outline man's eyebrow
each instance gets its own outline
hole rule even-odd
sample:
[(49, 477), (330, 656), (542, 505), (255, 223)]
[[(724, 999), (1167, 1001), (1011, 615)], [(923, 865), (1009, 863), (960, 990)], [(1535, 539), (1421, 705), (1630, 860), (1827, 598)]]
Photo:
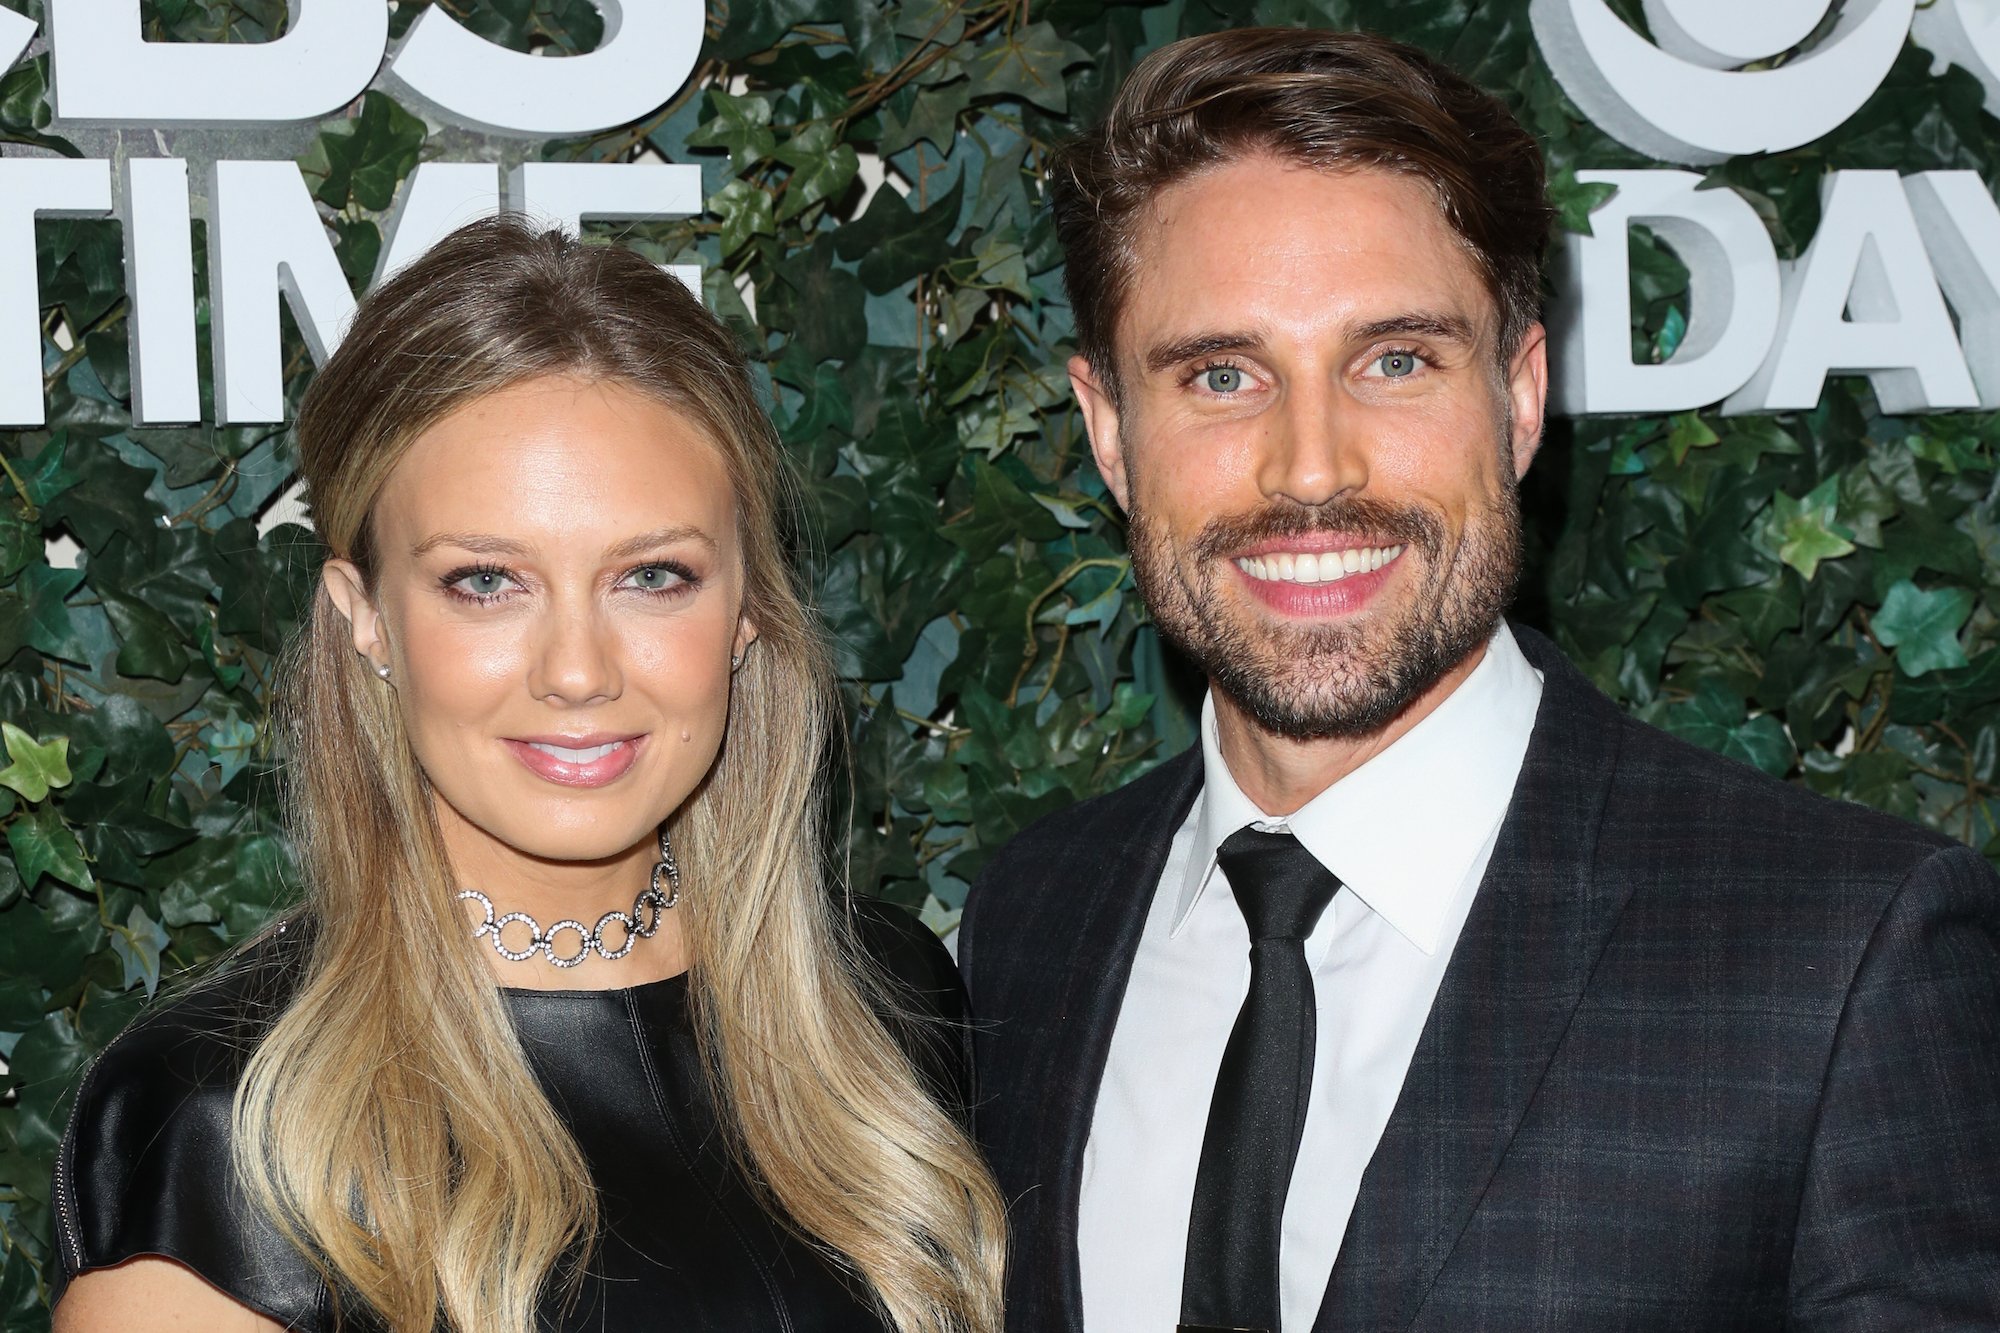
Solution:
[(1351, 341), (1358, 343), (1397, 337), (1424, 337), (1470, 344), (1476, 342), (1478, 335), (1471, 321), (1457, 314), (1432, 311), (1412, 311), (1355, 327), (1351, 333)]
[(1142, 360), (1144, 371), (1155, 374), (1200, 357), (1230, 352), (1253, 350), (1262, 346), (1264, 341), (1261, 335), (1250, 332), (1214, 332), (1194, 334), (1155, 345), (1146, 352)]

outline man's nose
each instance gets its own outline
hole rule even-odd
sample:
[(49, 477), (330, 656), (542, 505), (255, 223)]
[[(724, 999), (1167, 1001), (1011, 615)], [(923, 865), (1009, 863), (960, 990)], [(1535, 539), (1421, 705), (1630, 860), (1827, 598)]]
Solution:
[(1365, 489), (1369, 476), (1366, 437), (1360, 411), (1330, 384), (1312, 383), (1292, 386), (1278, 412), (1272, 414), (1258, 463), (1260, 489), (1269, 498), (1285, 497), (1305, 506), (1318, 506)]

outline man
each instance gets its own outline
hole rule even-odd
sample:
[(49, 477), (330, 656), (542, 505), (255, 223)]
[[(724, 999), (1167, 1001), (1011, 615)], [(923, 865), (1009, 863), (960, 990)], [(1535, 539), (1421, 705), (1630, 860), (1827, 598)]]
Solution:
[(1069, 369), (1102, 476), (1128, 514), (1135, 577), (1160, 627), (1208, 676), (1200, 745), (1128, 787), (1037, 824), (994, 857), (968, 905), (959, 953), (980, 1027), (981, 1133), (1014, 1210), (1009, 1327), (1023, 1333), (1213, 1330), (1986, 1329), (2000, 1327), (2000, 893), (1980, 856), (1925, 831), (1777, 783), (1625, 718), (1542, 638), (1501, 620), (1518, 571), (1517, 493), (1543, 428), (1547, 357), (1536, 297), (1549, 220), (1537, 147), (1499, 105), (1416, 51), (1357, 34), (1238, 30), (1169, 46), (1132, 72), (1105, 124), (1061, 157), (1053, 179), (1081, 352)]

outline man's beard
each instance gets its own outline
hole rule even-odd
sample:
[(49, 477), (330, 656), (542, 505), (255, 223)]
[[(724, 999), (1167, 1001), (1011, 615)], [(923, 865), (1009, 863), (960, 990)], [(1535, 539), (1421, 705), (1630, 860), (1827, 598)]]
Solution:
[[(1250, 514), (1211, 520), (1192, 541), (1184, 570), (1168, 535), (1137, 502), (1130, 515), (1130, 547), (1136, 582), (1161, 633), (1199, 666), (1211, 683), (1269, 733), (1300, 741), (1368, 736), (1381, 730), (1490, 638), (1512, 598), (1521, 563), (1520, 506), (1511, 473), (1503, 469), (1500, 492), (1473, 514), (1447, 564), (1446, 531), (1435, 513), (1358, 496), (1312, 507), (1284, 500)], [(1359, 620), (1317, 625), (1284, 625), (1238, 610), (1219, 584), (1232, 573), (1232, 556), (1263, 541), (1331, 532), (1357, 536), (1375, 546), (1405, 546), (1398, 566), (1416, 554), (1420, 581), (1400, 608), (1373, 602)]]

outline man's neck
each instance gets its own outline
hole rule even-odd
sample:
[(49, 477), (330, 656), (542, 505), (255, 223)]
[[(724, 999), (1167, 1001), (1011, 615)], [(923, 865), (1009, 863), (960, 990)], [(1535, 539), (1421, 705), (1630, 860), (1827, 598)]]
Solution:
[(1485, 657), (1487, 645), (1482, 643), (1386, 725), (1363, 736), (1298, 741), (1265, 730), (1224, 693), (1211, 687), (1219, 748), (1232, 776), (1244, 794), (1260, 809), (1273, 816), (1289, 816), (1400, 739), (1452, 695)]

